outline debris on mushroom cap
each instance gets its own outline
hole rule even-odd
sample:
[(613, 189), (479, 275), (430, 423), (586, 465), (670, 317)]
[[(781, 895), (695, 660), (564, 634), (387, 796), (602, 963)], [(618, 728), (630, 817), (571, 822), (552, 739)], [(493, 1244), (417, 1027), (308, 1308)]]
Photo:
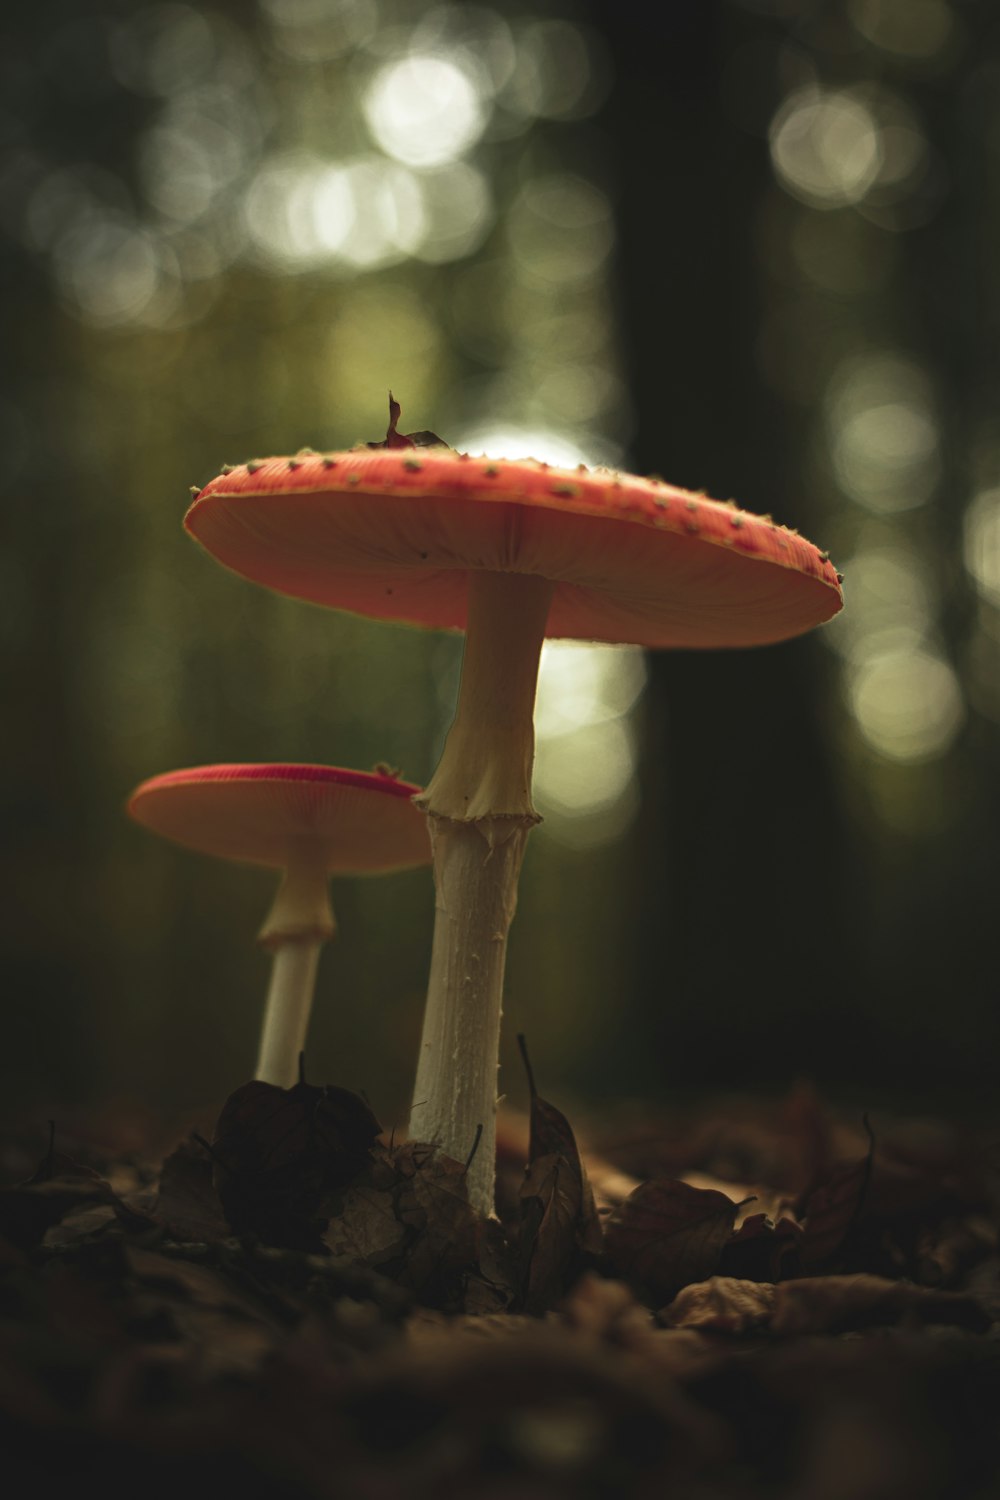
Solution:
[(552, 636), (666, 647), (713, 647), (763, 644), (791, 637), (830, 618), (843, 606), (838, 577), (828, 558), (796, 532), (734, 507), (656, 480), (600, 469), (562, 469), (531, 460), (476, 460), (445, 447), (419, 448), (395, 433), (399, 405), (394, 402), (386, 444), (329, 455), (303, 456), (290, 471), (287, 457), (259, 460), (213, 479), (199, 492), (184, 521), (189, 532), (231, 570), (282, 593), (358, 613), (440, 628), (463, 628), (469, 570), (530, 573), (555, 580), (547, 633)]
[(411, 448), (418, 446), (427, 446), (448, 447), (443, 440), (431, 431), (424, 430), (405, 435), (397, 432), (397, 426), (401, 413), (401, 407), (389, 391), (389, 422), (385, 439), (380, 441), (370, 442), (357, 446), (361, 448), (378, 449)]
[(186, 847), (232, 860), (278, 868), (308, 851), (312, 860), (324, 863), (328, 874), (358, 874), (407, 869), (430, 863), (431, 852), (425, 817), (410, 801), (421, 789), (384, 770), (368, 772), (304, 764), (220, 764), (169, 772), (143, 782), (130, 797), (127, 810), (137, 822)]

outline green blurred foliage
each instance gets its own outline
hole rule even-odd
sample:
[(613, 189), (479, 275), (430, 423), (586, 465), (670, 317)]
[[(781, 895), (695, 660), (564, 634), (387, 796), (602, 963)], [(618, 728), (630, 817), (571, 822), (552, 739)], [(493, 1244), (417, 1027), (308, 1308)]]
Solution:
[[(608, 399), (617, 401), (604, 264), (612, 230), (605, 195), (573, 175), (573, 123), (603, 63), (599, 45), (561, 20), (536, 15), (345, 1), (327, 5), (211, 6), (121, 5), (81, 16), (53, 3), (10, 21), (2, 185), (10, 282), (7, 366), (2, 401), (7, 490), (5, 658), (11, 705), (4, 754), (10, 1039), (9, 1103), (62, 1108), (118, 1098), (174, 1115), (218, 1098), (250, 1071), (268, 964), (252, 942), (271, 895), (266, 874), (225, 868), (154, 841), (124, 818), (124, 799), (137, 781), (164, 769), (219, 760), (311, 760), (365, 767), (385, 760), (420, 782), (430, 775), (452, 712), (461, 641), (330, 613), (271, 595), (224, 573), (180, 529), (187, 494), (229, 461), (297, 449), (342, 447), (381, 435), (390, 383), (404, 401), (405, 424), (459, 433), (494, 421), (600, 433), (584, 360), (609, 360)], [(341, 933), (323, 956), (309, 1061), (314, 1072), (365, 1088), (388, 1118), (405, 1120), (427, 966), (433, 899), (429, 872), (334, 885)], [(568, 1036), (561, 996), (612, 965), (619, 911), (600, 902), (614, 849), (575, 861), (541, 840), (528, 888), (523, 958), (513, 964), (511, 1013), (571, 1069), (587, 1052), (595, 1005), (578, 1006)], [(376, 149), (364, 99), (409, 51), (477, 83), (493, 122), (452, 202), (446, 194), (451, 115), (432, 112), (425, 132), (446, 132), (429, 169), (410, 172)], [(572, 955), (550, 939), (567, 920), (564, 872), (571, 864), (585, 934)], [(538, 381), (573, 359), (579, 411), (568, 413), (557, 382), (546, 406)], [(483, 223), (453, 245), (472, 191), (486, 185)], [(333, 217), (324, 205), (346, 172), (360, 172)], [(320, 229), (328, 245), (354, 232), (348, 257), (315, 251)]]
[[(471, 442), (489, 433), (547, 442), (586, 461), (622, 461), (797, 523), (848, 571), (845, 631), (762, 654), (659, 658), (634, 717), (639, 812), (582, 849), (554, 816), (529, 851), (510, 954), (503, 1087), (524, 1098), (511, 1038), (525, 1029), (544, 1086), (602, 1100), (742, 1083), (780, 1089), (801, 1070), (857, 1095), (962, 1096), (985, 1086), (997, 1037), (993, 943), (1000, 746), (993, 510), (974, 499), (997, 484), (996, 377), (1000, 35), (988, 4), (865, 0), (818, 8), (796, 0), (456, 7), (388, 0), (268, 0), (260, 6), (41, 2), (0, 22), (0, 259), (6, 289), (0, 395), (0, 645), (6, 689), (2, 789), (7, 1104), (61, 1110), (124, 1098), (171, 1117), (218, 1099), (250, 1069), (268, 962), (252, 945), (271, 893), (267, 875), (225, 868), (156, 842), (124, 818), (124, 797), (146, 775), (214, 760), (388, 761), (417, 782), (429, 777), (451, 713), (460, 641), (330, 613), (270, 595), (223, 572), (181, 532), (187, 494), (229, 461), (379, 437), (390, 384), (404, 405), (404, 425)], [(430, 942), (430, 875), (335, 884), (340, 936), (323, 957), (311, 1050), (316, 1074), (365, 1088), (385, 1119), (404, 1119)], [(457, 68), (452, 104), (437, 109), (446, 75), (392, 73), (413, 57)]]

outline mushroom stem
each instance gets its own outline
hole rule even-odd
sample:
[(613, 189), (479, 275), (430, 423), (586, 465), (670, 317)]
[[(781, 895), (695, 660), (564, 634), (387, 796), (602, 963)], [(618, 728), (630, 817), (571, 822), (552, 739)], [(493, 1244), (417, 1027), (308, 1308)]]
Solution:
[(498, 1049), (507, 936), (516, 905), (517, 883), (528, 834), (538, 819), (531, 800), (531, 775), (534, 752), (533, 712), (539, 660), (554, 585), (535, 575), (471, 572), (470, 577), (465, 654), (457, 710), (438, 769), (423, 795), (415, 800), (428, 814), (434, 859), (436, 911), (428, 993), (409, 1130), (413, 1139), (436, 1142), (451, 1158), (466, 1160), (481, 1125), (483, 1133), (467, 1173), (469, 1202), (485, 1216), (493, 1212)]
[(312, 938), (323, 942), (334, 934), (336, 926), (329, 896), (329, 877), (327, 863), (316, 852), (304, 853), (299, 852), (290, 857), (274, 900), (257, 939), (262, 947), (276, 948), (286, 939)]
[(552, 581), (536, 575), (472, 570), (469, 575), (465, 653), (456, 714), (439, 764), (423, 795), (415, 800), (425, 811), (461, 821), (495, 817), (526, 817), (531, 825), (538, 821), (531, 799), (531, 781), (534, 752), (533, 713), (541, 648), (554, 588)]
[(271, 977), (267, 996), (255, 1079), (290, 1089), (299, 1079), (299, 1060), (304, 1047), (312, 1003), (321, 941), (314, 939), (288, 939), (274, 950)]
[(269, 914), (258, 936), (258, 942), (273, 952), (272, 972), (265, 1009), (255, 1078), (288, 1089), (298, 1081), (300, 1055), (303, 1051), (312, 1005), (320, 947), (335, 931), (335, 922), (329, 898), (327, 866), (322, 859), (300, 856), (290, 859)]
[(432, 814), (428, 815), (434, 859), (436, 911), (427, 1000), (409, 1129), (410, 1138), (435, 1142), (453, 1159), (466, 1160), (481, 1125), (482, 1134), (466, 1178), (470, 1202), (483, 1216), (493, 1213), (498, 1052), (507, 936), (516, 905), (516, 887), (530, 825), (526, 820), (495, 818), (465, 823)]

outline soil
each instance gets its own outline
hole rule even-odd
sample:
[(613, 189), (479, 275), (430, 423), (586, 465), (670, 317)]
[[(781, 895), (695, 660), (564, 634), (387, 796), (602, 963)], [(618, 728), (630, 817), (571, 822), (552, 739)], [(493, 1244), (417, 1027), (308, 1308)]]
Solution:
[(1000, 1493), (1000, 1153), (991, 1132), (924, 1120), (844, 1121), (802, 1089), (777, 1105), (743, 1101), (577, 1143), (566, 1117), (535, 1094), (529, 1121), (504, 1120), (498, 1142), (498, 1219), (479, 1220), (463, 1192), (466, 1167), (425, 1145), (387, 1140), (366, 1102), (344, 1090), (301, 1083), (289, 1091), (248, 1083), (226, 1101), (211, 1140), (191, 1135), (159, 1162), (54, 1136), (33, 1163), (15, 1137), (5, 1151), (10, 1186), (0, 1190), (0, 1432), (8, 1494), (48, 1497), (76, 1487), (161, 1499), (226, 1494), (246, 1500), (548, 1500), (566, 1496), (813, 1500), (982, 1500)]

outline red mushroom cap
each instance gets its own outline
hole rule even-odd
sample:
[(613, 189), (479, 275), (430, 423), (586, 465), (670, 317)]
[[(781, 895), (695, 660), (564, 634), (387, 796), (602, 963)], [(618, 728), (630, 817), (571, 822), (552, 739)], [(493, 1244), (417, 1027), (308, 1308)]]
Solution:
[(409, 800), (421, 789), (391, 775), (304, 764), (222, 764), (169, 772), (143, 782), (130, 797), (127, 810), (138, 823), (182, 845), (221, 858), (283, 869), (300, 857), (325, 864), (327, 874), (361, 874), (406, 869), (430, 863), (431, 852), (425, 817)]
[(185, 519), (187, 530), (215, 557), (240, 575), (291, 596), (358, 613), (434, 627), (464, 627), (468, 572), (480, 569), (541, 575), (555, 582), (547, 635), (659, 647), (749, 646), (787, 639), (828, 619), (843, 606), (838, 577), (825, 554), (794, 532), (761, 517), (657, 481), (599, 470), (553, 468), (532, 460), (491, 460), (430, 448), (390, 448), (264, 460), (232, 469), (212, 480), (196, 497)]

